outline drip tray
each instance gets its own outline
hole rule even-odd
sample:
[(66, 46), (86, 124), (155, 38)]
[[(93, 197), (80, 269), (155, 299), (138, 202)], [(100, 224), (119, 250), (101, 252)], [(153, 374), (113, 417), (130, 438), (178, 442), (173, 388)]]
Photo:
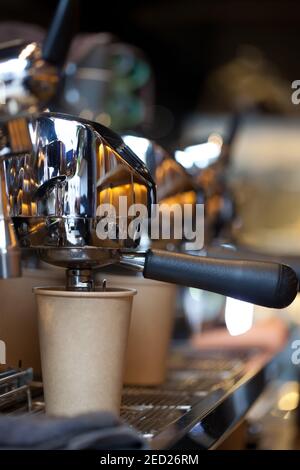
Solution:
[(32, 381), (33, 376), (33, 372), (31, 368), (24, 370), (19, 370), (7, 368), (0, 370), (0, 412), (8, 412), (15, 409), (17, 405), (23, 406), (25, 401), (27, 411), (31, 410), (32, 403), (31, 396), (31, 389), (30, 385)]
[[(176, 368), (176, 361), (173, 360), (166, 382), (163, 385), (155, 387), (125, 387), (123, 394), (121, 413), (122, 419), (139, 431), (147, 438), (151, 439), (160, 434), (163, 430), (177, 421), (189, 412), (209, 395), (216, 391), (228, 389), (234, 384), (235, 380), (241, 372), (243, 364), (240, 360), (232, 360), (228, 361), (220, 360), (224, 369), (220, 368), (216, 358), (214, 365), (212, 359), (209, 362), (209, 368), (206, 368), (204, 363), (204, 370), (199, 369), (202, 363), (201, 359), (195, 359), (189, 365), (196, 366), (196, 363), (199, 368), (187, 369), (188, 357), (184, 365), (182, 356), (180, 359), (180, 365), (186, 369)], [(212, 370), (213, 365), (216, 368)]]
[(203, 391), (197, 391), (196, 395), (186, 393), (182, 391), (158, 389), (151, 389), (134, 387), (124, 389), (121, 412), (121, 418), (136, 429), (140, 431), (147, 439), (152, 438), (160, 432), (164, 428), (180, 418), (186, 413), (192, 409), (192, 406), (198, 402), (200, 396), (204, 396), (209, 392)]
[[(201, 428), (201, 435), (197, 437), (197, 448), (209, 448), (232, 426), (240, 420), (261, 392), (266, 384), (264, 366), (250, 373), (246, 366), (250, 355), (227, 358), (218, 354), (208, 353), (193, 353), (180, 351), (171, 356), (167, 380), (161, 386), (151, 387), (128, 386), (124, 387), (121, 409), (121, 417), (123, 421), (137, 430), (146, 438), (153, 449), (169, 448), (188, 436), (195, 438), (195, 432)], [(0, 388), (0, 412), (15, 414), (31, 413), (38, 414), (44, 412), (44, 407), (41, 383), (32, 383), (30, 394), (28, 384), (30, 376), (22, 371), (18, 381), (8, 378), (9, 383), (15, 383), (15, 391)], [(5, 375), (2, 381), (0, 377), (0, 385), (5, 386)], [(213, 436), (207, 436), (207, 429), (212, 430)], [(18, 398), (22, 392), (23, 402)], [(10, 398), (14, 397), (14, 407)], [(11, 373), (14, 378), (18, 378), (15, 374)]]

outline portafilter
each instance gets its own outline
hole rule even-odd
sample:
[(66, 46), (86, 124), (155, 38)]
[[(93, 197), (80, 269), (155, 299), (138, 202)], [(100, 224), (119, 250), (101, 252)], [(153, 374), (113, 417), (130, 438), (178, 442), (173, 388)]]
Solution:
[[(151, 249), (151, 238), (146, 236), (124, 238), (120, 235), (124, 226), (128, 227), (132, 221), (129, 215), (124, 219), (121, 215), (120, 199), (130, 204), (144, 204), (150, 215), (156, 199), (155, 184), (147, 168), (118, 135), (100, 124), (67, 115), (45, 113), (35, 116), (12, 119), (1, 125), (1, 136), (0, 155), (4, 163), (1, 179), (3, 190), (2, 203), (6, 205), (8, 212), (12, 219), (20, 246), (37, 249), (42, 259), (49, 263), (67, 268), (67, 289), (93, 289), (92, 268), (118, 263), (143, 271), (144, 277), (203, 289), (270, 307), (282, 308), (291, 303), (296, 296), (298, 282), (293, 270), (285, 265), (254, 261), (212, 259)], [(112, 205), (117, 216), (113, 228), (116, 234), (115, 238), (101, 239), (97, 230), (103, 219), (101, 208), (106, 204)]]

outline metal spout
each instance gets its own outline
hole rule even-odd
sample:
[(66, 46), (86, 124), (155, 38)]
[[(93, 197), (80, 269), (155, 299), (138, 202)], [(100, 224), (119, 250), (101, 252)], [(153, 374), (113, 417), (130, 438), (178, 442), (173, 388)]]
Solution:
[(94, 278), (93, 273), (91, 269), (66, 269), (66, 289), (72, 291), (94, 291), (95, 289)]

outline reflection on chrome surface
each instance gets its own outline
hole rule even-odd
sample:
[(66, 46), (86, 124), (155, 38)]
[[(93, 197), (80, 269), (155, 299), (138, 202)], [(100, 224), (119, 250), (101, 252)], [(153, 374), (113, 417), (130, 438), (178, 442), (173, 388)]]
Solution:
[[(183, 210), (186, 204), (192, 206), (191, 221), (195, 219), (195, 211), (196, 203), (202, 203), (202, 197), (199, 198), (199, 191), (194, 183), (192, 176), (188, 174), (184, 167), (179, 163), (163, 148), (155, 142), (149, 139), (134, 135), (128, 134), (123, 136), (124, 141), (138, 156), (145, 164), (149, 170), (157, 186), (157, 199), (160, 206), (161, 213), (165, 215), (168, 221), (169, 214), (169, 210), (174, 210), (174, 216), (171, 222), (172, 229), (171, 231), (174, 235), (176, 222), (175, 215), (176, 214), (175, 207), (180, 205)], [(153, 241), (153, 246), (163, 249), (169, 249), (173, 250), (180, 245), (183, 246), (186, 240), (183, 238), (179, 240), (172, 236), (167, 239), (160, 234), (160, 239)]]
[(40, 110), (42, 106), (49, 102), (56, 92), (59, 81), (59, 72), (56, 66), (46, 63), (42, 58), (41, 47), (36, 43), (27, 43), (17, 40), (12, 42), (1, 44), (0, 51), (0, 115), (4, 116), (11, 115), (16, 115), (24, 111), (33, 112)]
[(138, 156), (146, 165), (157, 185), (157, 198), (159, 203), (174, 204), (172, 203), (186, 204), (188, 203), (192, 204), (196, 203), (196, 198), (195, 185), (192, 178), (178, 162), (170, 156), (168, 152), (155, 142), (143, 137), (139, 137), (134, 135), (124, 135), (123, 140)]
[[(50, 248), (64, 249), (59, 253), (58, 249), (51, 252), (51, 261), (61, 265), (86, 264), (90, 258), (102, 259), (112, 257), (100, 250), (96, 254), (94, 248), (113, 249), (137, 249), (140, 241), (132, 239), (101, 240), (96, 236), (97, 208), (100, 204), (108, 203), (113, 205), (118, 216), (120, 210), (119, 205), (119, 196), (126, 196), (128, 204), (145, 204), (150, 215), (152, 205), (155, 201), (155, 185), (147, 168), (125, 144), (117, 134), (99, 124), (61, 114), (45, 113), (33, 118), (19, 118), (11, 121), (8, 126), (2, 126), (2, 139), (0, 145), (0, 153), (5, 157), (5, 175), (7, 196), (12, 217), (21, 246), (44, 249), (47, 254)], [(84, 253), (77, 248), (86, 248), (88, 252)]]

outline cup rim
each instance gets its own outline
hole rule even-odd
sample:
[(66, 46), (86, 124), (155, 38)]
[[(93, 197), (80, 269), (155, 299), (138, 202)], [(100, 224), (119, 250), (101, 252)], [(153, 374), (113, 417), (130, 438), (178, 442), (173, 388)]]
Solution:
[(56, 286), (45, 286), (41, 287), (34, 287), (32, 292), (36, 295), (55, 297), (61, 297), (94, 298), (117, 298), (132, 297), (137, 294), (137, 289), (130, 289), (118, 287), (107, 287), (105, 291), (100, 290), (90, 291), (67, 291), (64, 287)]

